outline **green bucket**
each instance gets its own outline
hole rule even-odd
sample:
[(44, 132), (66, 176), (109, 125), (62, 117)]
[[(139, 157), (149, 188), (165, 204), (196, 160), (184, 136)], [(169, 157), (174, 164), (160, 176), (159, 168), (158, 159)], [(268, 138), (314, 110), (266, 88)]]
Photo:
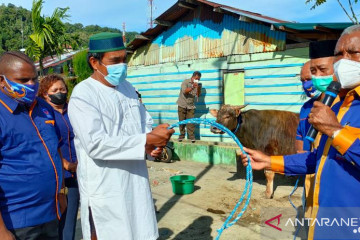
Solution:
[(172, 188), (174, 193), (180, 195), (190, 194), (194, 192), (194, 182), (196, 178), (196, 177), (189, 175), (176, 175), (178, 176), (174, 176), (170, 177), (171, 182), (172, 184)]

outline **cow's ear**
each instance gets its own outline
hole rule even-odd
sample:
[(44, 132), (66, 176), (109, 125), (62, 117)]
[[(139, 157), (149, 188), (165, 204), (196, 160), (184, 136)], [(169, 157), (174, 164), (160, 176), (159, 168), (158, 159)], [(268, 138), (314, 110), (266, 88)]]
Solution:
[(218, 113), (218, 110), (216, 109), (210, 109), (210, 114), (216, 118)]
[(238, 106), (234, 108), (236, 116), (237, 118), (241, 113), (241, 108), (239, 108)]
[(246, 105), (234, 106), (232, 106), (235, 111), (236, 115), (237, 118), (241, 113), (241, 109), (245, 108), (247, 105), (246, 103)]

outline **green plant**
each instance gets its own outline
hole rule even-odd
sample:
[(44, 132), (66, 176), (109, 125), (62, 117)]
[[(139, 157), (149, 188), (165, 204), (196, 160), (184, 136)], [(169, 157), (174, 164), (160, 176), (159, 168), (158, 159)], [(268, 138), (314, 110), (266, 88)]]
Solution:
[(87, 78), (91, 75), (93, 71), (92, 70), (89, 66), (87, 62), (87, 50), (83, 50), (75, 54), (72, 61), (74, 72), (74, 73), (77, 78), (76, 84)]
[(43, 65), (42, 61), (45, 57), (55, 55), (59, 55), (63, 52), (63, 48), (65, 29), (65, 24), (61, 21), (69, 17), (66, 13), (69, 8), (56, 8), (53, 13), (51, 17), (45, 16), (47, 17), (42, 16), (41, 13), (44, 0), (34, 0), (32, 8), (32, 33), (29, 38), (30, 38), (30, 43), (26, 49), (26, 53), (35, 60), (39, 60), (40, 73), (42, 76), (43, 72)]
[(53, 74), (54, 72), (54, 70), (51, 66), (48, 70), (47, 74)]
[[(8, 5), (0, 4), (0, 54), (5, 51), (18, 50), (22, 48), (27, 48), (31, 47), (32, 40), (28, 37), (33, 33), (32, 26), (32, 18), (31, 11), (21, 7), (18, 7), (10, 3)], [(68, 46), (70, 45), (74, 51), (75, 50), (88, 47), (89, 37), (94, 34), (101, 32), (120, 32), (120, 29), (105, 27), (100, 27), (96, 25), (84, 26), (79, 23), (70, 24), (72, 23), (64, 22), (65, 34), (59, 36), (64, 40), (62, 47)], [(127, 42), (131, 42), (138, 33), (130, 31), (126, 33)], [(35, 50), (34, 45), (32, 50)]]
[(70, 99), (70, 97), (74, 88), (76, 84), (76, 79), (74, 78), (67, 78), (65, 81), (66, 84), (68, 89), (68, 99)]
[(64, 76), (67, 76), (65, 77), (69, 76), (69, 68), (66, 62), (63, 66), (63, 72)]

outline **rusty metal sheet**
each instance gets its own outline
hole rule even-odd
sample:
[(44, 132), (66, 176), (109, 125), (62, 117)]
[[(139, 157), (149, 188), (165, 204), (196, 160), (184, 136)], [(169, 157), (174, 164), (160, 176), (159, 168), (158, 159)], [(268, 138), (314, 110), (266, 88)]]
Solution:
[(129, 66), (142, 65), (152, 65), (161, 63), (190, 60), (222, 57), (231, 55), (267, 52), (285, 50), (285, 45), (286, 33), (283, 32), (270, 30), (270, 27), (262, 24), (240, 21), (235, 17), (224, 15), (222, 23), (217, 23), (210, 20), (202, 21), (198, 18), (193, 18), (193, 21), (182, 22), (178, 22), (171, 28), (161, 33), (150, 43), (143, 47), (138, 48), (134, 53), (129, 62)]

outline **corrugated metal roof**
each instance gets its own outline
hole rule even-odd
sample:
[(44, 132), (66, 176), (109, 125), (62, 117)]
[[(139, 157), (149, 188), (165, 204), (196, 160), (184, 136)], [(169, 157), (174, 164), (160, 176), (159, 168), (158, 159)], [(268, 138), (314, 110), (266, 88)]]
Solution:
[[(59, 56), (49, 56), (43, 59), (43, 63), (44, 69), (49, 68), (47, 67), (52, 67), (62, 63), (70, 59), (79, 51), (77, 50), (78, 51), (74, 51), (67, 53), (65, 53)], [(39, 62), (37, 62), (36, 61), (35, 66), (39, 71)]]
[(158, 17), (155, 19), (158, 20), (174, 21), (176, 20), (184, 14), (189, 11), (189, 9), (183, 8), (178, 6), (178, 2), (175, 3), (175, 4), (163, 13)]
[(142, 33), (142, 35), (147, 36), (154, 36), (162, 32), (165, 29), (162, 26), (158, 25), (157, 25), (153, 28), (151, 28), (146, 31), (147, 32)]
[[(276, 23), (280, 24), (278, 19), (276, 19), (269, 17), (264, 16), (260, 14), (256, 14), (241, 10), (239, 10), (225, 6), (220, 7), (220, 9), (231, 12), (237, 14), (241, 16), (244, 16), (251, 19), (259, 21), (274, 24), (272, 23)], [(286, 22), (281, 20), (279, 21), (282, 21), (281, 24)]]
[(277, 28), (283, 27), (294, 30), (301, 31), (314, 31), (318, 30), (316, 28), (318, 27), (327, 29), (332, 30), (337, 30), (341, 31), (350, 26), (354, 24), (353, 23), (347, 22), (348, 23), (343, 22), (341, 23), (273, 23), (273, 25)]
[[(201, 4), (215, 8), (220, 8), (229, 13), (234, 14), (245, 16), (254, 20), (266, 23), (285, 23), (286, 21), (266, 16), (256, 13), (235, 8), (225, 5), (205, 0), (193, 0), (193, 2), (197, 4)], [(184, 8), (179, 6), (178, 3), (183, 1), (179, 0), (172, 6), (158, 17), (154, 20), (165, 21), (175, 23), (177, 20), (191, 11), (190, 9)], [(141, 34), (147, 37), (153, 38), (157, 36), (170, 27), (156, 25), (152, 30), (151, 28)], [(129, 48), (136, 49), (148, 43), (148, 41), (143, 39), (136, 39), (128, 44)]]
[[(142, 65), (154, 65), (159, 63), (184, 61), (197, 59), (216, 58), (232, 55), (275, 51), (284, 50), (285, 48), (286, 33), (279, 31), (272, 31), (269, 26), (257, 23), (241, 21), (232, 15), (223, 15), (219, 13), (213, 13), (222, 16), (221, 22), (215, 22), (211, 20), (203, 20), (194, 16), (191, 21), (189, 16), (184, 17), (190, 21), (179, 21), (166, 31), (163, 32), (143, 46), (135, 49), (134, 53), (129, 60), (129, 66)], [(213, 11), (209, 10), (207, 14)], [(187, 15), (194, 15), (190, 13)]]
[(290, 22), (282, 20), (267, 16), (265, 16), (261, 14), (248, 11), (221, 4), (205, 0), (196, 0), (198, 1), (211, 6), (215, 8), (219, 8), (241, 15), (257, 20), (264, 22), (271, 23), (281, 23)]

